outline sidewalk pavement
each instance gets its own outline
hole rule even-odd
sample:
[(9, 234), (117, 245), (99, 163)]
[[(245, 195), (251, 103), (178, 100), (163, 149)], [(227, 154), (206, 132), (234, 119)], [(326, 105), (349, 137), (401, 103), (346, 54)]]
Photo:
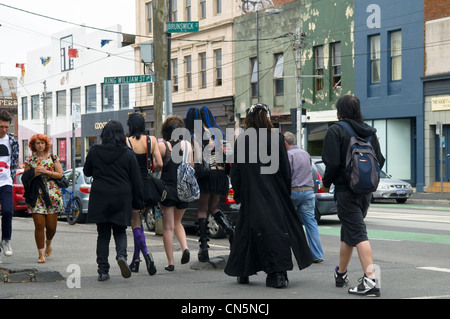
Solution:
[(450, 205), (450, 193), (444, 193), (446, 192), (440, 193), (441, 192), (436, 193), (416, 192), (414, 192), (412, 196), (407, 200), (407, 203), (426, 204)]

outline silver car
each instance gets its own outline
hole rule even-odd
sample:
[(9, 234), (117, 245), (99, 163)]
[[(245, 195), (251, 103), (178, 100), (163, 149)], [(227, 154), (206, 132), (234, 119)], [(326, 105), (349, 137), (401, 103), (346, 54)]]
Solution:
[(381, 170), (380, 175), (380, 182), (376, 191), (372, 193), (372, 201), (380, 199), (395, 199), (397, 203), (405, 203), (409, 197), (411, 197), (413, 193), (413, 189), (411, 185), (403, 180), (393, 179), (388, 174)]
[[(82, 223), (86, 221), (87, 217), (89, 198), (91, 187), (92, 181), (92, 177), (88, 177), (84, 175), (83, 171), (83, 167), (76, 167), (75, 170), (75, 188), (74, 195), (80, 197), (82, 205), (82, 214), (77, 218), (76, 223)], [(69, 183), (68, 191), (72, 191), (72, 168), (64, 172), (65, 177), (68, 179)]]

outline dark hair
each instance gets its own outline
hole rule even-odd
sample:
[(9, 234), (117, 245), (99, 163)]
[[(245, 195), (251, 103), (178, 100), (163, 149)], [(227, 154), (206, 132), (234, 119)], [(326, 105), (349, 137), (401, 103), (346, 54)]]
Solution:
[(12, 119), (12, 117), (10, 113), (8, 111), (4, 110), (0, 110), (0, 120), (5, 122), (9, 122), (10, 123)]
[(246, 129), (251, 127), (256, 128), (266, 128), (270, 129), (274, 127), (270, 119), (271, 114), (269, 109), (267, 105), (262, 103), (258, 103), (253, 105), (246, 111), (247, 113), (244, 124), (245, 128)]
[(135, 112), (130, 114), (128, 120), (127, 119), (127, 124), (129, 132), (129, 136), (134, 136), (138, 140), (139, 140), (141, 135), (145, 135), (145, 119), (143, 115), (139, 113)]
[(174, 115), (170, 116), (168, 116), (162, 125), (161, 131), (163, 139), (167, 141), (171, 139), (172, 132), (177, 128), (181, 128), (185, 127), (183, 119), (181, 117)]
[[(200, 111), (203, 124), (208, 128), (215, 128), (219, 129), (222, 133), (222, 138), (226, 140), (226, 135), (217, 123), (214, 116), (210, 110), (205, 106), (200, 110)], [(214, 136), (214, 139), (217, 140), (216, 136), (214, 134), (214, 130), (211, 130)]]
[(122, 124), (119, 122), (115, 120), (110, 120), (104, 127), (100, 136), (103, 145), (110, 144), (117, 146), (124, 147), (126, 147), (126, 140)]
[[(196, 122), (194, 121), (198, 120), (202, 120), (201, 119), (200, 111), (196, 108), (194, 107), (190, 107), (187, 112), (185, 120), (184, 119), (185, 126), (189, 131), (192, 137), (194, 136), (195, 127), (194, 126)], [(199, 130), (203, 137), (203, 126), (199, 127), (197, 127), (197, 130)], [(201, 135), (199, 138), (201, 139)]]
[(363, 119), (360, 108), (360, 103), (359, 99), (355, 96), (347, 95), (345, 95), (338, 100), (336, 104), (337, 113), (338, 117), (344, 119), (344, 118), (362, 121)]

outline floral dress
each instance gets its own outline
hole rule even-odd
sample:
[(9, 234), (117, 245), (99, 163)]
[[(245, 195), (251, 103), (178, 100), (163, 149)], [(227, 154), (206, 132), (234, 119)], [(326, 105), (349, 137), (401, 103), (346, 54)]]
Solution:
[[(35, 207), (28, 206), (28, 213), (50, 214), (59, 213), (64, 211), (63, 199), (59, 188), (54, 180), (50, 178), (46, 175), (42, 174), (43, 180), (47, 188), (47, 192), (49, 195), (51, 202), (51, 207), (46, 207), (42, 194), (42, 190), (40, 188), (39, 191), (40, 195), (37, 200)], [(39, 164), (48, 170), (54, 171), (54, 163), (50, 154), (47, 159), (41, 160), (34, 154), (25, 159), (25, 163), (31, 167), (36, 168)], [(57, 155), (53, 155), (55, 161), (59, 161), (59, 157)]]

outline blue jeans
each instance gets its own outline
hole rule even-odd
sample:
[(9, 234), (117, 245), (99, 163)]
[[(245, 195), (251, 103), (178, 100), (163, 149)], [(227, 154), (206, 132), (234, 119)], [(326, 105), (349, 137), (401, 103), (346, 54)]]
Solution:
[(313, 190), (307, 190), (305, 191), (291, 191), (291, 197), (292, 201), (303, 222), (305, 229), (310, 248), (313, 256), (313, 260), (319, 259), (323, 259), (323, 253), (319, 231), (317, 222), (315, 218), (315, 196)]
[(8, 185), (0, 187), (0, 197), (1, 211), (2, 219), (1, 223), (2, 227), (2, 233), (1, 240), (11, 240), (12, 230), (13, 207), (12, 198), (12, 186)]

